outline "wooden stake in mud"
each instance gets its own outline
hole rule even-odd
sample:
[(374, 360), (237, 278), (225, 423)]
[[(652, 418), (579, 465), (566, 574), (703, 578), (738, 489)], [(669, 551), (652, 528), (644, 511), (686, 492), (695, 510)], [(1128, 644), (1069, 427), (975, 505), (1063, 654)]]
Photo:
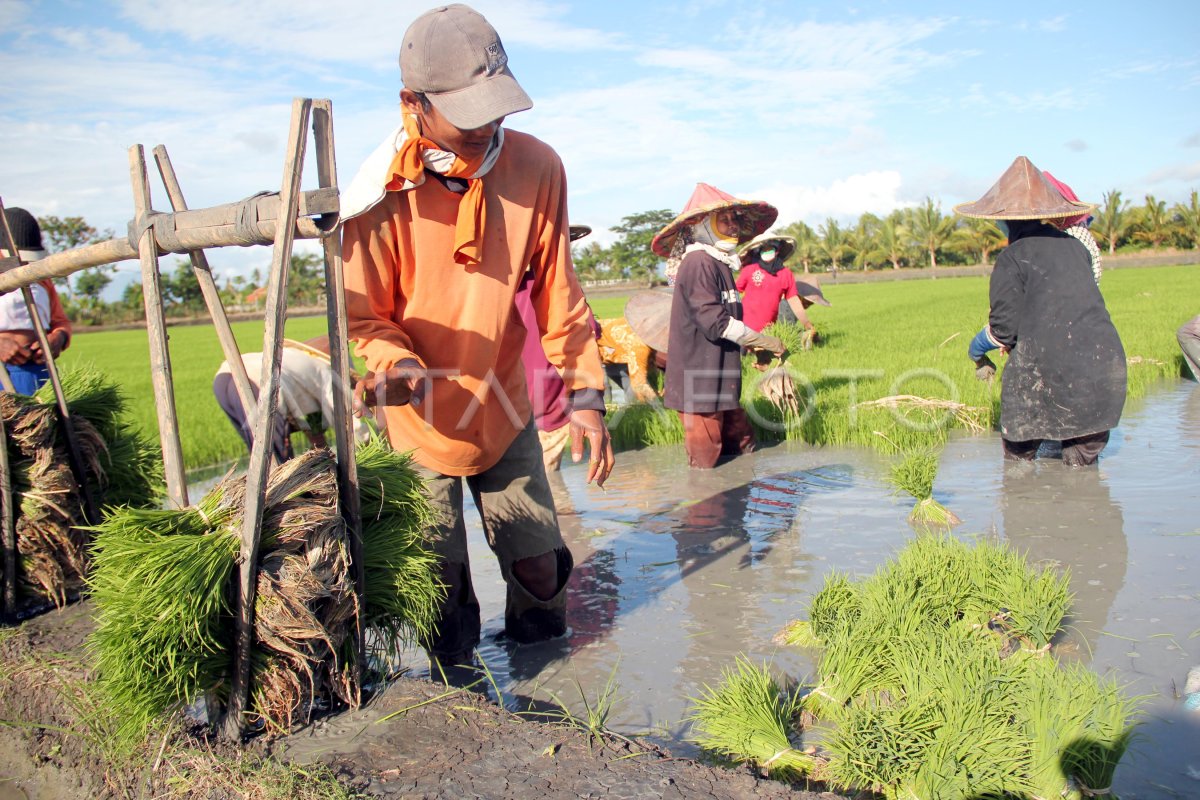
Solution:
[[(335, 433), (339, 495), (343, 517), (347, 526), (352, 572), (360, 610), (359, 621), (355, 633), (358, 658), (355, 667), (356, 685), (360, 686), (366, 651), (361, 609), (365, 609), (366, 593), (359, 490), (351, 414), (353, 406), (349, 364), (347, 356), (348, 328), (343, 269), (340, 248), (340, 237), (333, 235), (323, 239), (326, 285), (328, 330), (332, 372), (336, 383), (333, 394)], [(323, 187), (337, 187), (331, 101), (324, 99), (313, 101), (313, 126), (319, 183)]]
[[(224, 736), (234, 741), (240, 739), (248, 697), (252, 649), (254, 637), (254, 606), (256, 594), (257, 560), (269, 464), (273, 415), (278, 401), (287, 292), (287, 281), (294, 236), (294, 225), (281, 225), (277, 227), (268, 284), (265, 312), (264, 351), (259, 399), (250, 460), (246, 475), (245, 505), (241, 540), (239, 584), (235, 607), (237, 619), (235, 659), (229, 701), (223, 727)], [(293, 101), (288, 151), (285, 159), (280, 218), (286, 220), (296, 217), (311, 100), (298, 98)]]
[[(213, 321), (225, 360), (228, 365), (240, 400), (248, 420), (253, 420), (252, 414), (257, 402), (244, 364), (204, 251), (198, 249), (189, 252), (193, 270), (210, 315)], [(177, 212), (187, 210), (187, 205), (172, 165), (164, 145), (157, 145), (154, 150), (155, 159), (173, 209)]]
[(150, 221), (151, 199), (143, 147), (135, 144), (128, 152), (136, 216), (135, 223), (139, 231), (138, 248), (142, 274), (144, 308), (149, 336), (151, 374), (163, 457), (168, 499), (178, 510), (188, 507), (186, 483), (173, 388), (173, 383), (164, 312), (156, 242)]

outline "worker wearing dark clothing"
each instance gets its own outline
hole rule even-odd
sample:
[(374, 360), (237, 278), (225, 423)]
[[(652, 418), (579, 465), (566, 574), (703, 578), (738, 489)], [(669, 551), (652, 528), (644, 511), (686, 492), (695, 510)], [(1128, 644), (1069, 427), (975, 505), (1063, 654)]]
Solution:
[(981, 200), (955, 208), (966, 216), (995, 219), (1008, 236), (1009, 244), (998, 258), (991, 277), (989, 325), (983, 335), (1010, 355), (1002, 377), (1000, 429), (1007, 458), (1032, 459), (1044, 439), (1063, 442), (1063, 463), (1079, 466), (1095, 463), (1120, 418), (1126, 393), (1126, 362), (1123, 347), (1093, 276), (1090, 253), (1082, 243), (1047, 221), (1086, 212), (1093, 207), (1065, 199), (1026, 158), (1020, 157)]

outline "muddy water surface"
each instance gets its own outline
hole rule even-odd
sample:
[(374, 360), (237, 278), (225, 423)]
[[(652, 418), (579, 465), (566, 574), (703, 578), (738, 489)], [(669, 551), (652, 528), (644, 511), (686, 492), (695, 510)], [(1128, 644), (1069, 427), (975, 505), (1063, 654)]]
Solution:
[[(583, 468), (570, 464), (552, 478), (564, 534), (578, 562), (571, 584), (570, 636), (544, 645), (512, 646), (501, 636), (504, 588), (473, 511), (469, 514), (473, 569), (485, 618), (481, 655), (510, 708), (523, 709), (529, 698), (563, 701), (577, 714), (611, 682), (619, 699), (607, 723), (622, 734), (647, 734), (683, 753), (695, 753), (688, 739), (688, 703), (742, 653), (803, 681), (815, 667), (803, 651), (772, 645), (772, 638), (788, 620), (805, 616), (806, 605), (834, 568), (864, 577), (895, 553), (913, 534), (905, 519), (913, 501), (895, 497), (883, 479), (888, 462), (872, 452), (776, 445), (705, 472), (688, 470), (680, 447), (624, 452), (605, 492), (585, 485)], [(1144, 733), (1120, 767), (1114, 789), (1124, 798), (1200, 797), (1200, 715), (1184, 716), (1177, 698), (1190, 665), (1200, 664), (1200, 390), (1185, 382), (1130, 405), (1098, 469), (1072, 471), (1050, 456), (1030, 465), (1004, 465), (996, 435), (954, 439), (944, 451), (934, 495), (963, 519), (957, 535), (995, 534), (1039, 560), (1070, 566), (1076, 600), (1062, 657), (1082, 660), (1099, 673), (1117, 675), (1132, 693), (1149, 695)], [(413, 651), (407, 660), (416, 675), (428, 674), (424, 657)]]

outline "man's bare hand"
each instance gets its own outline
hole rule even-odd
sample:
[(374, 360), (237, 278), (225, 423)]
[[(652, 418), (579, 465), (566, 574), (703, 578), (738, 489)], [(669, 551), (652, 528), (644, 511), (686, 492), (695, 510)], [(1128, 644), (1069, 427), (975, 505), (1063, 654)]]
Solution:
[(0, 361), (9, 364), (20, 365), (27, 363), (30, 357), (30, 352), (20, 343), (16, 340), (8, 336), (0, 334)]
[(373, 409), (379, 406), (402, 406), (411, 403), (419, 405), (423, 401), (426, 384), (426, 370), (414, 359), (404, 359), (385, 372), (369, 373), (357, 382), (354, 389), (355, 413), (360, 417), (365, 409)]
[(590, 452), (587, 482), (596, 481), (597, 485), (602, 487), (611, 473), (615, 463), (610, 434), (604, 423), (603, 415), (597, 410), (584, 409), (571, 412), (570, 417), (571, 454), (573, 462), (578, 462), (583, 458), (585, 438)]

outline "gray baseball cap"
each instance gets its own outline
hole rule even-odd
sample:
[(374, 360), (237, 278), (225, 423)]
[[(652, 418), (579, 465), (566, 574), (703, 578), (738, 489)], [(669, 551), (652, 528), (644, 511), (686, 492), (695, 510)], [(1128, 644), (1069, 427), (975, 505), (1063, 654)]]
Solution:
[(478, 128), (507, 115), (532, 108), (532, 102), (508, 69), (508, 59), (498, 34), (482, 15), (466, 5), (455, 4), (429, 10), (413, 22), (404, 35), (399, 59), (402, 81), (407, 89), (425, 94), (440, 113), (454, 126), (466, 130)]

